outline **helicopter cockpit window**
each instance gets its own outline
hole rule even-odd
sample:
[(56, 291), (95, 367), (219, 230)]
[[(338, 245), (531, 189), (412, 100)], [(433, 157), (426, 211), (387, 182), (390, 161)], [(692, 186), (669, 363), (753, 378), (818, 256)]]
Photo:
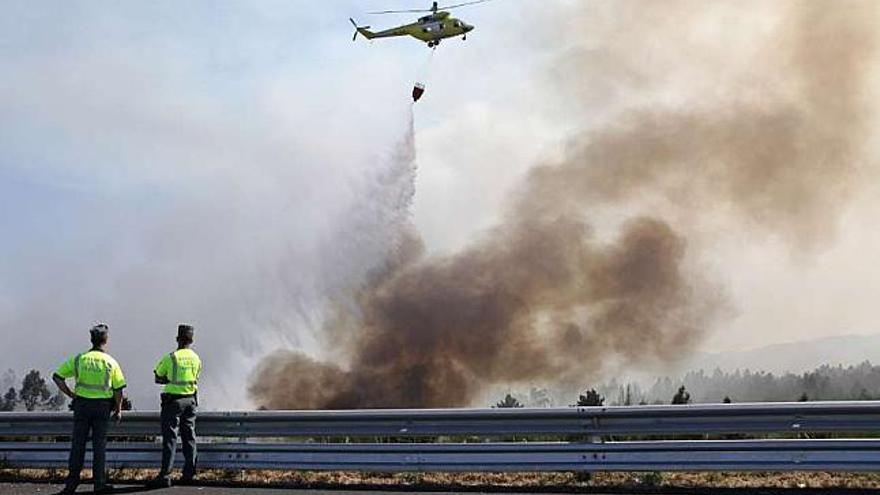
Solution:
[(459, 28), (463, 27), (462, 26), (460, 21), (454, 21), (454, 27)]

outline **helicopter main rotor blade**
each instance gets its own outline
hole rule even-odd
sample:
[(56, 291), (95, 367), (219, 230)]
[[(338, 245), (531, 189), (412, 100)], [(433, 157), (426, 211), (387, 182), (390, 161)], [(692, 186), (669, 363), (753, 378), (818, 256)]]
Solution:
[(395, 10), (389, 10), (372, 12), (368, 12), (367, 14), (374, 15), (404, 13), (418, 13), (435, 12), (438, 10), (447, 10), (475, 4), (479, 4), (488, 2), (493, 0), (475, 0), (446, 6), (439, 6), (426, 9), (417, 9)]
[(412, 9), (410, 10), (391, 10), (372, 12), (367, 12), (367, 14), (374, 15), (386, 14), (405, 13), (417, 13), (432, 12), (432, 9)]
[(488, 2), (493, 0), (475, 0), (471, 1), (452, 5), (438, 7), (439, 10), (447, 10), (465, 6), (483, 3)]

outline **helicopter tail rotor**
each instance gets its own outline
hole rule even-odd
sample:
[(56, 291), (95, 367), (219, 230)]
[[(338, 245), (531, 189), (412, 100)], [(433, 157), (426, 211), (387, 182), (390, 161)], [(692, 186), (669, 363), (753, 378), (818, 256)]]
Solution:
[(360, 33), (364, 35), (368, 39), (370, 39), (372, 34), (369, 30), (370, 26), (358, 26), (358, 25), (353, 18), (350, 18), (350, 21), (355, 28), (355, 31), (353, 35), (352, 42), (356, 41), (357, 35)]
[(355, 30), (352, 39), (353, 42), (357, 40), (356, 39), (358, 34), (358, 28), (357, 24), (354, 20), (353, 18), (349, 18), (350, 21), (355, 28)]

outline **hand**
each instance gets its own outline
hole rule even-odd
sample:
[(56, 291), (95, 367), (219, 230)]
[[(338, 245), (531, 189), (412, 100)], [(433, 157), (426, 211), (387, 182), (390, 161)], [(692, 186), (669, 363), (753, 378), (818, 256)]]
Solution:
[(113, 413), (113, 417), (116, 423), (118, 424), (121, 422), (122, 418), (122, 410), (117, 408), (118, 409), (114, 409)]

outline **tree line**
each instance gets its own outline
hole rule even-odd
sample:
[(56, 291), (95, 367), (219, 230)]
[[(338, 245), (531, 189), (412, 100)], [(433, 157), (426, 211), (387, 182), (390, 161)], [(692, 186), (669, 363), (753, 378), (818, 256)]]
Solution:
[[(689, 372), (679, 377), (661, 377), (646, 389), (634, 382), (621, 382), (614, 380), (591, 387), (566, 405), (577, 406), (709, 403), (799, 401), (828, 400), (880, 400), (880, 367), (867, 362), (845, 367), (824, 365), (802, 374), (788, 373), (777, 375), (761, 371), (739, 370), (729, 373), (717, 369), (710, 373), (701, 370)], [(59, 392), (53, 394), (38, 370), (30, 370), (19, 383), (14, 370), (8, 370), (0, 376), (0, 391), (5, 391), (0, 399), (0, 411), (16, 411), (62, 410), (66, 403), (66, 397)], [(548, 389), (533, 389), (527, 398), (521, 399), (509, 393), (492, 406), (501, 408), (514, 407), (548, 407), (556, 404), (553, 395)], [(125, 409), (131, 409), (131, 403), (126, 399)]]
[[(569, 405), (573, 407), (576, 406), (580, 407), (585, 406), (601, 406), (605, 405), (605, 397), (595, 389), (590, 389), (579, 395), (578, 400), (573, 404)], [(670, 404), (676, 405), (687, 404), (691, 403), (691, 395), (682, 384), (672, 397)], [(493, 408), (521, 408), (525, 405), (508, 392), (502, 400), (494, 404)], [(617, 404), (620, 405), (632, 405), (630, 404)], [(642, 406), (647, 403), (641, 402)]]
[(649, 403), (667, 397), (682, 384), (692, 393), (694, 402), (707, 403), (723, 402), (726, 397), (733, 402), (817, 401), (826, 400), (872, 400), (880, 398), (880, 367), (867, 362), (845, 367), (841, 365), (836, 366), (824, 365), (804, 373), (786, 373), (777, 375), (761, 371), (739, 370), (732, 372), (723, 372), (717, 369), (708, 374), (702, 370), (690, 372), (677, 379), (664, 378), (656, 380), (644, 393), (642, 398)]
[[(645, 387), (636, 382), (622, 382), (615, 379), (590, 387), (573, 400), (558, 396), (545, 389), (536, 389), (520, 398), (508, 393), (504, 399), (494, 404), (494, 407), (546, 407), (550, 405), (592, 406), (607, 405), (625, 406), (630, 405), (705, 403), (814, 401), (831, 400), (880, 400), (880, 366), (875, 366), (867, 361), (856, 365), (846, 366), (823, 365), (807, 372), (776, 374), (761, 371), (741, 370), (727, 372), (717, 369), (708, 373), (703, 370), (689, 372), (681, 376), (657, 378), (650, 386)], [(556, 400), (550, 401), (545, 399), (552, 396)]]
[(54, 395), (50, 392), (47, 381), (43, 378), (38, 370), (32, 370), (26, 374), (20, 383), (20, 387), (16, 389), (17, 380), (15, 372), (9, 369), (0, 378), (0, 390), (5, 391), (0, 399), (0, 411), (13, 411), (17, 410), (34, 411), (54, 411), (61, 410), (66, 403), (66, 397), (58, 390)]

